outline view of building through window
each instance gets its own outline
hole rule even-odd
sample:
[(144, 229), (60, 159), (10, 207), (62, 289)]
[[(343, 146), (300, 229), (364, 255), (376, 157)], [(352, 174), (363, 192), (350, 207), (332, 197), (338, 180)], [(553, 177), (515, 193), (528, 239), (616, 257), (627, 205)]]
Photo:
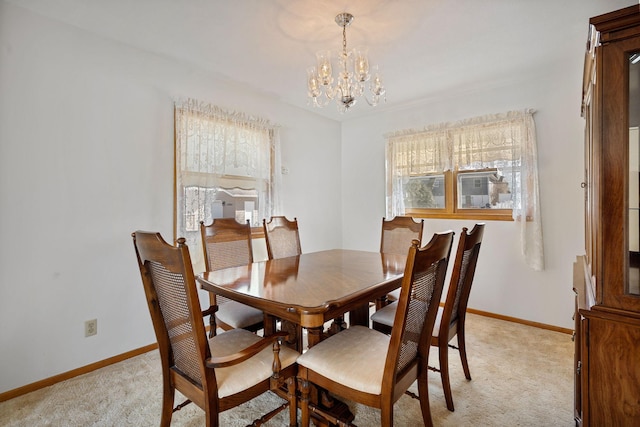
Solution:
[(234, 218), (239, 222), (243, 223), (248, 220), (252, 226), (260, 226), (261, 220), (258, 209), (259, 203), (258, 191), (254, 189), (229, 188), (215, 187), (211, 188), (195, 186), (185, 186), (184, 192), (185, 231), (198, 231), (201, 220), (208, 224), (217, 218)]

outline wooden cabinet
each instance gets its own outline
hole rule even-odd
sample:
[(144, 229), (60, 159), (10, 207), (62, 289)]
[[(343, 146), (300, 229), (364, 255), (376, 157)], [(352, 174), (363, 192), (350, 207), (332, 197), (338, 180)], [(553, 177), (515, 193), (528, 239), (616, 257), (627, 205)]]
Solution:
[(576, 294), (575, 333), (575, 425), (596, 426), (640, 426), (640, 274), (639, 231), (640, 151), (638, 145), (638, 128), (640, 124), (640, 4), (629, 7), (590, 19), (583, 85), (582, 115), (585, 119), (585, 254), (578, 257), (574, 266), (574, 290)]

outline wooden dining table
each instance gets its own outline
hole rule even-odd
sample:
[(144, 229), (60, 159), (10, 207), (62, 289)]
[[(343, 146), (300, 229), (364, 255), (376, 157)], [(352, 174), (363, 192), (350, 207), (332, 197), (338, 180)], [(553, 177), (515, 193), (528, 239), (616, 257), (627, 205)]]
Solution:
[[(303, 352), (302, 327), (307, 330), (307, 345), (313, 347), (326, 336), (337, 332), (346, 326), (339, 319), (348, 312), (350, 325), (369, 325), (369, 303), (375, 301), (380, 302), (385, 299), (387, 294), (401, 286), (407, 256), (355, 250), (334, 249), (303, 254), (296, 256), (257, 262), (242, 266), (201, 273), (197, 279), (203, 289), (261, 310), (265, 313), (264, 335), (272, 334), (276, 327), (276, 319), (280, 319), (280, 328), (289, 331), (288, 344)], [(332, 397), (323, 390), (314, 390), (311, 400), (337, 419), (353, 421), (354, 416), (346, 403)], [(321, 420), (313, 420), (317, 426), (334, 426)], [(335, 320), (325, 333), (325, 323)]]
[(323, 339), (325, 323), (349, 312), (349, 324), (369, 325), (368, 303), (385, 298), (388, 293), (401, 286), (406, 257), (401, 255), (345, 249), (334, 249), (302, 254), (297, 256), (256, 262), (242, 266), (201, 273), (197, 279), (203, 289), (261, 310), (274, 321), (265, 325), (265, 334), (271, 333), (275, 327), (275, 318), (290, 322), (307, 330), (308, 347), (313, 346)]

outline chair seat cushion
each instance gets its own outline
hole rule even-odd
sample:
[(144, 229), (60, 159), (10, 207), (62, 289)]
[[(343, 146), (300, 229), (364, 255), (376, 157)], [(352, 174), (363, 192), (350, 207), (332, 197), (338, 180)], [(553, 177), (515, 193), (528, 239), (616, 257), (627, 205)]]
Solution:
[[(394, 302), (378, 310), (371, 316), (371, 320), (377, 323), (392, 327), (394, 322), (397, 304), (397, 302)], [(439, 306), (432, 334), (433, 337), (438, 337), (440, 328), (440, 325), (444, 309), (442, 306)]]
[(399, 288), (392, 291), (387, 294), (387, 298), (391, 301), (395, 301), (399, 300), (400, 296), (401, 288)]
[(332, 336), (312, 347), (305, 353), (298, 358), (298, 364), (316, 372), (327, 378), (356, 390), (377, 395), (381, 394), (383, 373), (390, 340), (389, 336), (363, 326), (353, 326)]
[(371, 320), (380, 324), (392, 327), (394, 322), (396, 311), (397, 306), (397, 302), (393, 302), (376, 311), (371, 317)]
[[(272, 376), (273, 354), (272, 346), (269, 346), (256, 355), (236, 365), (228, 367), (215, 369), (219, 397), (222, 398), (242, 391)], [(233, 354), (261, 340), (262, 337), (243, 329), (233, 329), (209, 339), (209, 343), (212, 356), (216, 357)], [(285, 346), (281, 346), (279, 355), (282, 369), (295, 363), (299, 353)]]
[(229, 300), (219, 305), (218, 311), (216, 313), (216, 318), (222, 322), (234, 328), (246, 328), (263, 322), (264, 315), (262, 311), (244, 304), (234, 301)]

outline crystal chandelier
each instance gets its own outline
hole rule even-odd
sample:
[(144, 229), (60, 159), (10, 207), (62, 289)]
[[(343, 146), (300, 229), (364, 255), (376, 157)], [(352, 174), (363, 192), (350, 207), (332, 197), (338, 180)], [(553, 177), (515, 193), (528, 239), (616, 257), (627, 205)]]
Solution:
[(317, 107), (324, 107), (335, 97), (339, 113), (344, 113), (357, 102), (358, 97), (364, 97), (369, 105), (376, 106), (382, 100), (386, 103), (385, 90), (376, 65), (370, 68), (366, 50), (362, 49), (358, 50), (347, 51), (346, 28), (352, 23), (354, 16), (348, 13), (342, 13), (336, 16), (335, 21), (343, 30), (343, 36), (342, 51), (339, 55), (337, 66), (339, 70), (335, 80), (337, 80), (334, 86), (334, 78), (332, 74), (331, 51), (321, 51), (316, 54), (317, 62), (316, 67), (310, 67), (307, 71), (308, 94), (310, 103)]

